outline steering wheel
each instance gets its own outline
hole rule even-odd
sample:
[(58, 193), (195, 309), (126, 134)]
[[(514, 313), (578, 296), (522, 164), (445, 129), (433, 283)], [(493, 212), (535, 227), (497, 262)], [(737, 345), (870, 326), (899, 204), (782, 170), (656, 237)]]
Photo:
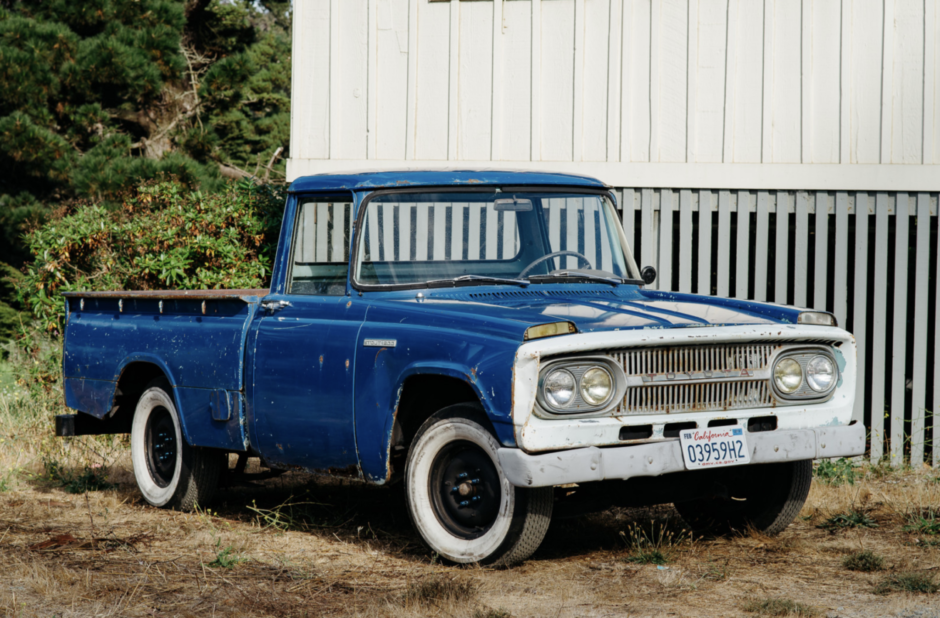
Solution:
[(582, 261), (589, 269), (593, 269), (593, 266), (586, 256), (575, 251), (565, 250), (550, 253), (542, 256), (533, 261), (522, 270), (518, 276), (519, 278), (523, 278), (537, 265), (546, 260), (561, 256), (569, 255), (579, 258), (579, 265)]

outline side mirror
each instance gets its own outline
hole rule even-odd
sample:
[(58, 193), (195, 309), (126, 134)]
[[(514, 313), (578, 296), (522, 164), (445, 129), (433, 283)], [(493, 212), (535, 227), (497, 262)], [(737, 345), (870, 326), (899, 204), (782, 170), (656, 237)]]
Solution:
[(656, 279), (657, 275), (656, 269), (651, 266), (644, 266), (641, 271), (641, 277), (645, 284), (649, 285), (653, 283)]

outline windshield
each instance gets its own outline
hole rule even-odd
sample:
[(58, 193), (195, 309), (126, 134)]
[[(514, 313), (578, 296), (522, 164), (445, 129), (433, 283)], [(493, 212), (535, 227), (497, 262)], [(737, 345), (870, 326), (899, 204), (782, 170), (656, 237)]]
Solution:
[(635, 263), (622, 233), (614, 206), (605, 195), (530, 191), (512, 192), (495, 190), (480, 192), (396, 193), (376, 196), (366, 203), (354, 272), (357, 283), (364, 285), (416, 285), (457, 280), (505, 279), (507, 283), (535, 283), (542, 279), (605, 277), (616, 281), (640, 279)]

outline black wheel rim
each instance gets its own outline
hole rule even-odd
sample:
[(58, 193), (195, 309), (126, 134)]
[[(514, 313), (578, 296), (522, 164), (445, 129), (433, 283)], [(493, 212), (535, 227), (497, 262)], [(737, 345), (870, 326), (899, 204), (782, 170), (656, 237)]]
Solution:
[(452, 534), (462, 539), (470, 540), (482, 536), (492, 527), (498, 516), (501, 498), (499, 475), (493, 460), (481, 447), (469, 441), (456, 441), (449, 444), (437, 454), (432, 463), (429, 485), (432, 507), (439, 522)]
[(175, 473), (178, 450), (175, 425), (171, 414), (166, 408), (158, 407), (153, 410), (148, 418), (145, 435), (145, 442), (147, 453), (147, 461), (149, 473), (153, 480), (159, 487), (164, 488), (170, 484)]

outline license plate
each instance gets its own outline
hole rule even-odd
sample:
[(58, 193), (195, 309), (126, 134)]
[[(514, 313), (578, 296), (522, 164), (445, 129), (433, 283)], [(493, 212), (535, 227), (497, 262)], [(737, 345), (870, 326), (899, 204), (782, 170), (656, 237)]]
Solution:
[(680, 444), (682, 448), (684, 462), (687, 469), (692, 469), (716, 467), (746, 464), (750, 462), (750, 454), (747, 447), (746, 438), (743, 428), (738, 426), (692, 430), (684, 430), (680, 432)]

